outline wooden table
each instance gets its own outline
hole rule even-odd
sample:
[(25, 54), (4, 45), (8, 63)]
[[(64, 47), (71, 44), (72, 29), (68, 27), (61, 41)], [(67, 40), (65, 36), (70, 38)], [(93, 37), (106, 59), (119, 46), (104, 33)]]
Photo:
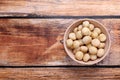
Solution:
[[(120, 80), (120, 0), (85, 0), (16, 0), (1, 0), (0, 3), (0, 80), (60, 80), (95, 80)], [(112, 45), (111, 48), (110, 52), (104, 60), (99, 63), (92, 66), (84, 66), (77, 63), (70, 59), (67, 55), (64, 50), (63, 43), (62, 45), (61, 41), (63, 38), (64, 32), (69, 25), (73, 22), (77, 20), (84, 18), (90, 18), (98, 20), (100, 22), (105, 25), (109, 32), (111, 36)]]

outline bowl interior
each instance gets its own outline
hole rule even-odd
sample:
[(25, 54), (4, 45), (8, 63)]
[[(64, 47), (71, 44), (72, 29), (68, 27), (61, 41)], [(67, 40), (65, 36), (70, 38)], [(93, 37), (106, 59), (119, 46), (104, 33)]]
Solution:
[[(79, 20), (74, 23), (68, 27), (64, 35), (64, 39), (63, 43), (64, 41), (64, 46), (65, 50), (70, 57), (71, 58), (75, 61), (82, 64), (91, 65), (99, 62), (105, 58), (105, 57), (108, 53), (110, 48), (110, 36), (106, 28), (100, 23), (95, 20), (91, 19), (82, 19), (80, 20)], [(68, 47), (67, 49), (66, 42), (66, 41), (68, 38), (69, 33), (76, 27), (81, 24), (82, 24), (83, 21), (87, 21), (86, 20), (93, 24), (95, 25), (93, 26), (100, 28), (103, 33), (107, 36), (107, 39), (105, 43), (105, 52), (104, 56), (100, 57), (102, 58), (97, 58), (96, 60), (92, 61), (91, 60), (87, 62), (80, 61), (75, 59), (73, 52), (72, 54), (72, 49), (71, 51)]]

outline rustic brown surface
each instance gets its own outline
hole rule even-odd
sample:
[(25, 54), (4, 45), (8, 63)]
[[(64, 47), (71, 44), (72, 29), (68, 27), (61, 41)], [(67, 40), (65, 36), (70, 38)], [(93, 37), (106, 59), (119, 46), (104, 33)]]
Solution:
[(33, 68), (21, 68), (15, 69), (17, 68), (13, 69), (7, 68), (8, 69), (1, 68), (0, 71), (0, 79), (3, 80), (119, 80), (120, 78), (120, 68), (113, 68), (115, 69), (110, 68), (106, 69), (107, 68), (94, 68), (96, 69), (92, 68), (35, 68), (37, 69)]
[[(120, 13), (120, 0), (89, 0), (91, 1), (87, 0), (16, 0), (18, 1), (14, 0), (0, 0), (0, 11), (1, 13), (5, 13), (4, 15), (5, 17), (6, 13), (15, 13), (13, 14), (6, 14), (12, 16), (14, 15), (21, 16), (19, 15), (26, 16), (30, 14), (41, 15), (39, 16), (47, 15), (51, 15), (49, 16), (53, 15), (53, 16), (57, 15), (78, 16), (86, 16), (90, 15), (88, 16), (94, 15), (92, 16), (97, 15), (119, 15)], [(1, 16), (3, 16), (2, 14)]]
[[(15, 65), (19, 66), (30, 65), (48, 66), (65, 65), (80, 65), (70, 59), (65, 52), (63, 46), (60, 42), (60, 40), (62, 40), (64, 32), (69, 25), (76, 20), (74, 19), (1, 19), (0, 22), (0, 65), (15, 66)], [(119, 51), (120, 45), (120, 19), (96, 19), (106, 26), (107, 30), (110, 32), (112, 43), (111, 49), (109, 54), (104, 60), (97, 64), (98, 65), (120, 65), (120, 49)]]
[[(75, 19), (47, 19), (41, 18), (43, 19), (0, 19), (0, 66), (18, 66), (15, 68), (0, 68), (0, 80), (60, 80), (113, 80), (120, 80), (120, 68), (99, 68), (91, 67), (87, 68), (73, 67), (45, 67), (38, 67), (41, 66), (62, 66), (67, 65), (71, 66), (81, 65), (76, 63), (69, 58), (66, 54), (64, 50), (63, 46), (60, 42), (60, 40), (62, 40), (64, 32), (66, 29)], [(32, 17), (37, 16), (41, 17), (52, 16), (86, 16), (119, 16), (120, 12), (120, 0), (66, 0), (0, 0), (0, 17), (7, 16)], [(102, 65), (113, 66), (117, 65), (120, 66), (120, 19), (96, 19), (105, 25), (109, 31), (111, 35), (112, 44), (110, 52), (104, 60), (97, 64), (98, 65)], [(32, 68), (28, 67), (26, 67), (30, 65), (31, 66), (38, 66), (37, 68), (35, 67)], [(25, 68), (20, 68), (20, 66), (22, 66)]]

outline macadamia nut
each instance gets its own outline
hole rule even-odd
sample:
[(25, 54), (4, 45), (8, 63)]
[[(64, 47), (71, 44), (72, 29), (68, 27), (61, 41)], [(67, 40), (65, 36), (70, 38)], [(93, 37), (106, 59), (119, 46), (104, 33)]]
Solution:
[(98, 28), (94, 28), (94, 32), (97, 32), (99, 35), (101, 32), (102, 31)]
[(71, 39), (69, 39), (65, 42), (67, 43), (67, 47), (71, 48), (70, 47), (73, 45), (73, 40)]
[(98, 57), (102, 57), (104, 54), (104, 49), (99, 49), (97, 53), (97, 55)]
[(90, 59), (92, 60), (96, 60), (97, 58), (97, 56), (95, 55), (90, 55)]
[(88, 28), (92, 31), (94, 29), (94, 25), (93, 24), (89, 24)]
[(89, 36), (85, 36), (82, 41), (83, 41), (84, 44), (89, 44), (91, 42), (92, 38)]
[(70, 33), (69, 36), (70, 39), (75, 40), (76, 38), (76, 37), (75, 33)]
[(91, 35), (91, 31), (86, 27), (85, 26), (82, 30), (82, 34), (87, 36), (88, 34), (88, 36)]
[(101, 41), (105, 41), (106, 39), (106, 35), (102, 33), (102, 34), (99, 35), (99, 40)]
[(74, 41), (73, 42), (73, 46), (74, 48), (78, 48), (80, 44), (78, 40)]
[(81, 39), (82, 38), (82, 34), (81, 31), (77, 31), (76, 33), (76, 37), (77, 39)]
[(100, 43), (101, 42), (97, 39), (93, 39), (92, 41), (92, 45), (96, 47), (98, 47)]
[(91, 35), (92, 38), (97, 38), (98, 37), (98, 33), (96, 32), (92, 32)]
[(101, 44), (97, 47), (101, 48), (104, 48), (105, 47), (105, 43), (99, 43)]
[(75, 53), (75, 58), (78, 60), (82, 60), (83, 58), (83, 52), (79, 51)]
[(77, 26), (76, 28), (73, 29), (75, 30), (73, 30), (75, 34), (78, 30)]
[(78, 28), (79, 31), (81, 31), (83, 27), (82, 25), (79, 25)]
[(97, 48), (93, 46), (92, 46), (90, 47), (89, 48), (89, 53), (94, 55), (97, 54)]
[(89, 25), (89, 21), (84, 21), (83, 24), (84, 27), (88, 27)]
[(83, 56), (83, 61), (86, 62), (90, 59), (90, 55), (88, 53)]
[(81, 46), (80, 49), (82, 52), (86, 53), (88, 50), (89, 49), (85, 46)]

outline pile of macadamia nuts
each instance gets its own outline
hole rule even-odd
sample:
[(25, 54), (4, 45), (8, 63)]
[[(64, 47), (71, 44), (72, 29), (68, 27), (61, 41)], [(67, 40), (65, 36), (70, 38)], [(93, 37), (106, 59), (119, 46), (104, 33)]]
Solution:
[(102, 57), (105, 53), (104, 47), (105, 48), (106, 35), (103, 33), (102, 32), (100, 28), (96, 27), (88, 21), (83, 21), (81, 25), (80, 23), (80, 25), (75, 27), (71, 33), (70, 31), (68, 38), (66, 42), (67, 47), (72, 50), (73, 53), (76, 59), (82, 61), (86, 62), (92, 60), (92, 61), (97, 59), (98, 58)]

